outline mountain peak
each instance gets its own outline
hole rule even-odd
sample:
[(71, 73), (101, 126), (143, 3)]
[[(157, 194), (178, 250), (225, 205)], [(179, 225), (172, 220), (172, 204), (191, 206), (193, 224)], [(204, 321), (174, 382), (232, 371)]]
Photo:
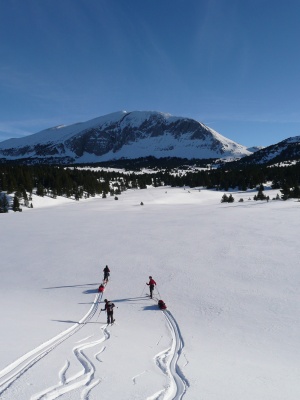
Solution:
[(153, 156), (157, 158), (170, 157), (205, 159), (214, 158), (238, 158), (251, 154), (245, 147), (228, 139), (201, 123), (191, 118), (175, 117), (170, 114), (156, 111), (119, 111), (82, 122), (70, 125), (59, 125), (19, 139), (9, 140), (0, 143), (0, 157), (11, 160), (28, 158), (45, 162), (78, 163), (107, 161), (115, 159), (126, 158), (132, 159), (142, 157)]

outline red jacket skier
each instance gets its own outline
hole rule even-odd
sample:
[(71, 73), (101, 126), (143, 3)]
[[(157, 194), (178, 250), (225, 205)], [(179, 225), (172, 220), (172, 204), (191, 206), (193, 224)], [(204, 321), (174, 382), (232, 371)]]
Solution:
[(150, 292), (150, 298), (152, 298), (152, 294), (153, 294), (154, 287), (156, 284), (155, 280), (151, 277), (153, 276), (149, 276), (149, 283), (145, 283), (149, 286)]

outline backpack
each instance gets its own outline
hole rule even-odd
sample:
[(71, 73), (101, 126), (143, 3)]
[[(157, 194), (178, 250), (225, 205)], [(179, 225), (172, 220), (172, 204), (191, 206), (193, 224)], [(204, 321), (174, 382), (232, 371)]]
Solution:
[(110, 302), (108, 302), (106, 306), (107, 312), (112, 312), (114, 307), (115, 307), (114, 303)]
[(158, 303), (158, 307), (162, 310), (166, 309), (167, 307), (163, 300), (159, 300)]

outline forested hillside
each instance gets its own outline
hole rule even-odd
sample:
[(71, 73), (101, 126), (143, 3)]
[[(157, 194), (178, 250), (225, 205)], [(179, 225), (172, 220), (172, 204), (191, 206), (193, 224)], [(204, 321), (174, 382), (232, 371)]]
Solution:
[(136, 171), (112, 170), (108, 168), (83, 167), (68, 167), (43, 165), (35, 166), (29, 166), (9, 164), (0, 164), (0, 212), (6, 212), (10, 206), (7, 196), (13, 194), (14, 200), (12, 207), (15, 211), (19, 210), (20, 200), (29, 208), (32, 193), (42, 196), (46, 195), (55, 198), (59, 196), (71, 197), (77, 200), (97, 195), (118, 195), (125, 190), (134, 188), (145, 189), (149, 185), (158, 186), (165, 185), (175, 187), (203, 187), (223, 191), (227, 191), (233, 187), (243, 191), (255, 188), (267, 182), (272, 182), (273, 189), (281, 189), (282, 199), (295, 198), (300, 198), (300, 163), (282, 166), (252, 166), (236, 167), (226, 164), (218, 168), (202, 168), (190, 165), (175, 167), (170, 160), (166, 160), (165, 167), (150, 169), (135, 167)]

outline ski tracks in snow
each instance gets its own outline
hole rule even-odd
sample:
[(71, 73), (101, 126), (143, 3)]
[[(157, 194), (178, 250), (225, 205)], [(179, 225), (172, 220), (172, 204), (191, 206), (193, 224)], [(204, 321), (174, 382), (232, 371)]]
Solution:
[[(76, 343), (72, 350), (74, 357), (82, 368), (71, 376), (67, 377), (71, 365), (69, 360), (66, 360), (63, 366), (58, 372), (58, 381), (57, 385), (49, 387), (31, 396), (29, 400), (53, 400), (69, 392), (76, 390), (80, 390), (80, 400), (88, 400), (91, 390), (100, 383), (101, 379), (95, 377), (96, 368), (93, 361), (85, 354), (85, 350), (95, 347), (104, 342), (110, 338), (110, 334), (107, 329), (107, 325), (103, 325), (102, 329), (102, 337), (96, 340), (90, 341), (92, 336), (85, 337)], [(147, 400), (181, 400), (186, 392), (189, 383), (180, 369), (178, 362), (184, 346), (184, 342), (178, 325), (171, 312), (167, 310), (163, 310), (172, 338), (170, 347), (155, 356), (155, 362), (162, 372), (167, 376), (168, 384), (161, 390), (148, 398)], [(90, 309), (84, 317), (78, 322), (66, 330), (29, 352), (12, 363), (0, 372), (0, 396), (26, 372), (57, 347), (85, 326), (94, 316), (101, 300), (102, 294), (97, 294)], [(103, 344), (103, 347), (94, 354), (94, 358), (97, 362), (101, 362), (100, 354), (107, 348)], [(140, 374), (133, 378), (133, 383), (136, 384), (136, 379)]]
[[(0, 372), (0, 396), (27, 371), (58, 346), (81, 329), (92, 319), (96, 312), (102, 296), (98, 293), (95, 297), (93, 304), (85, 316), (78, 322), (56, 336), (21, 357), (9, 365)], [(59, 378), (59, 382), (57, 386), (49, 388), (42, 392), (31, 397), (32, 400), (43, 399), (54, 399), (71, 390), (84, 386), (81, 399), (87, 399), (89, 391), (100, 382), (93, 381), (95, 369), (93, 364), (83, 352), (83, 350), (97, 345), (107, 339), (109, 336), (104, 325), (104, 335), (101, 339), (91, 342), (79, 344), (73, 348), (73, 353), (79, 362), (83, 366), (83, 370), (69, 379), (65, 377), (70, 365), (68, 359), (58, 374)]]
[(162, 372), (168, 376), (169, 382), (168, 386), (163, 390), (146, 399), (148, 400), (156, 400), (160, 399), (165, 400), (178, 400), (182, 399), (189, 385), (188, 381), (180, 369), (178, 362), (184, 346), (184, 342), (178, 325), (175, 319), (170, 311), (164, 310), (163, 312), (167, 321), (172, 338), (171, 347), (156, 355), (155, 359), (158, 366), (162, 371)]
[[(96, 369), (93, 363), (84, 352), (84, 350), (96, 346), (109, 338), (106, 331), (106, 327), (103, 328), (104, 335), (101, 339), (90, 342), (82, 343), (82, 339), (73, 349), (73, 353), (76, 358), (83, 368), (79, 372), (67, 379), (65, 375), (70, 364), (68, 360), (61, 373), (58, 385), (49, 388), (31, 397), (31, 400), (50, 400), (55, 399), (64, 394), (74, 390), (82, 388), (80, 400), (87, 400), (90, 392), (95, 386), (99, 384), (100, 379), (95, 379), (95, 375)], [(94, 356), (97, 360), (97, 352)], [(83, 340), (89, 339), (87, 338)]]

